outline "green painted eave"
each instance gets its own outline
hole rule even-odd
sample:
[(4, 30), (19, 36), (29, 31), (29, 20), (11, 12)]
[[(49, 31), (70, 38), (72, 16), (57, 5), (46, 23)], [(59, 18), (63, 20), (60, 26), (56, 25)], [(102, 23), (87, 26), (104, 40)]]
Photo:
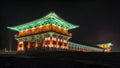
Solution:
[(102, 44), (97, 44), (97, 46), (107, 45), (108, 46), (113, 46), (113, 44), (111, 43), (106, 43)]
[(68, 30), (80, 27), (78, 25), (74, 25), (64, 20), (56, 14), (53, 12), (50, 13), (45, 16), (41, 18), (27, 23), (20, 25), (9, 27), (6, 28), (18, 31), (23, 31), (24, 30), (33, 28), (46, 25), (47, 24), (54, 24), (63, 28), (67, 29)]
[(79, 44), (72, 42), (69, 41), (68, 46), (81, 48), (91, 50), (103, 51), (103, 49), (95, 47), (85, 45), (81, 44)]

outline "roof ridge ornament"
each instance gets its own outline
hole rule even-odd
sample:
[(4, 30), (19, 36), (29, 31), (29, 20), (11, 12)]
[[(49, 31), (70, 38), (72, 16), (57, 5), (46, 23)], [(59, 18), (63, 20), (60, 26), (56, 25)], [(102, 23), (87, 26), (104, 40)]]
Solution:
[(57, 17), (59, 16), (55, 13), (55, 12), (51, 12), (44, 17), (52, 18)]

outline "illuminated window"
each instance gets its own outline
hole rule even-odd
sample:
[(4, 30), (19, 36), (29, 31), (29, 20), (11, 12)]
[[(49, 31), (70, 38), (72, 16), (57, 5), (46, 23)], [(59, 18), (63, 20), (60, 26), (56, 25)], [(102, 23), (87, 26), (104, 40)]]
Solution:
[(50, 37), (48, 37), (48, 40), (50, 40)]
[(47, 45), (44, 46), (47, 47)]
[(54, 36), (53, 38), (52, 36), (52, 40), (55, 40)]
[(61, 39), (58, 39), (58, 43), (60, 40)]
[(65, 43), (68, 41), (64, 40), (64, 44)]
[(45, 41), (49, 39), (45, 38)]
[(62, 42), (62, 38), (60, 41)]
[(56, 37), (54, 40), (56, 41)]
[(23, 44), (23, 41), (18, 42), (21, 44)]

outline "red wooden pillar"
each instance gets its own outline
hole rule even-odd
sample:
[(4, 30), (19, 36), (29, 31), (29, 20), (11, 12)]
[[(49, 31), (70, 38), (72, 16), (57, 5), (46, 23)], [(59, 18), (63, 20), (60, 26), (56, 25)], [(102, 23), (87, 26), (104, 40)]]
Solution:
[(30, 49), (31, 48), (31, 44), (28, 40), (28, 44), (27, 48)]
[(38, 40), (36, 38), (35, 47), (36, 48), (38, 48)]
[(49, 45), (50, 49), (53, 45), (53, 41), (51, 36), (50, 39), (50, 47)]
[(64, 40), (62, 38), (62, 48), (64, 48)]
[(58, 38), (56, 38), (56, 48), (60, 47), (58, 45), (59, 40), (58, 42)]

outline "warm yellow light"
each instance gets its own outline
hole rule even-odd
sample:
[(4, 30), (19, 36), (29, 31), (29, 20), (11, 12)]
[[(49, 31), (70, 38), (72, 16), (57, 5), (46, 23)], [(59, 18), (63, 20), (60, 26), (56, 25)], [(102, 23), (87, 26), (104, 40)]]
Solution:
[(35, 44), (35, 48), (39, 47), (38, 46), (38, 40), (36, 40)]
[(29, 41), (28, 44), (28, 49), (30, 49), (31, 45)]
[(24, 41), (23, 43), (22, 41), (18, 43), (18, 47), (17, 51), (24, 51)]
[(53, 44), (52, 43), (52, 37), (50, 37), (50, 48), (51, 48)]
[(110, 46), (106, 45), (102, 45), (99, 47), (104, 48), (110, 48)]

